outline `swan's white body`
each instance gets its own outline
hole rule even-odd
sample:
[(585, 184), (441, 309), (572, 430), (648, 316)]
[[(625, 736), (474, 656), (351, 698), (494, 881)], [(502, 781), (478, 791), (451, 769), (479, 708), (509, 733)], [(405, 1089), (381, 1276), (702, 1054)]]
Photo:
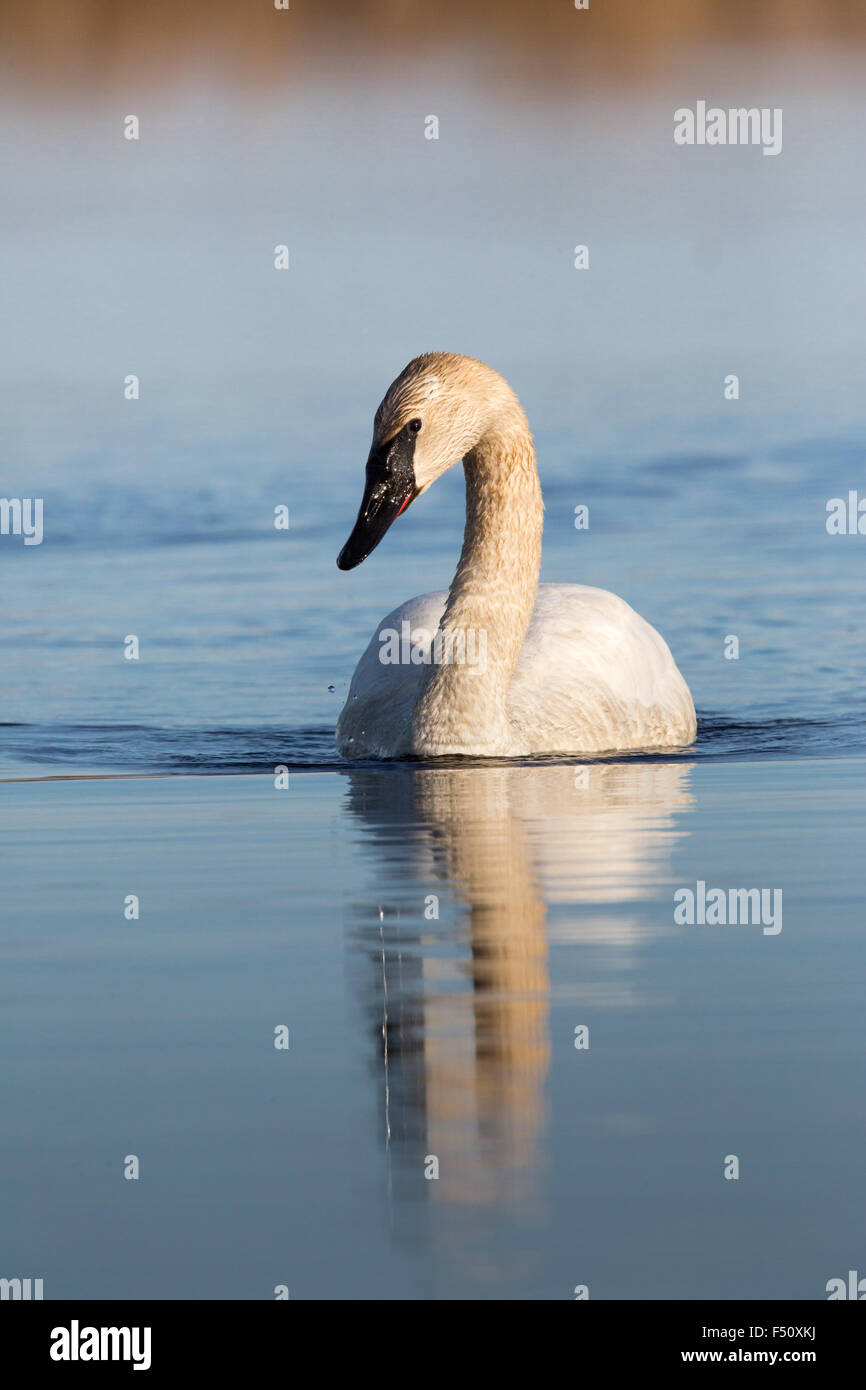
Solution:
[[(538, 584), (543, 509), (532, 440), (517, 398), (499, 375), (473, 359), (431, 353), (410, 364), (385, 397), (376, 422), (385, 439), (403, 417), (425, 408), (431, 441), (415, 461), (416, 495), (457, 458), (464, 458), (468, 512), (463, 549), (451, 589), (412, 598), (381, 620), (356, 668), (336, 732), (338, 749), (345, 757), (470, 756), (524, 757), (539, 754), (575, 754), (687, 745), (697, 731), (692, 697), (663, 638), (626, 603), (612, 593), (577, 584)], [(436, 633), (444, 642), (445, 660), (431, 643)], [(400, 659), (393, 659), (399, 637)]]
[[(576, 584), (541, 584), (538, 590), (532, 617), (508, 691), (507, 710), (510, 739), (496, 754), (511, 757), (559, 753), (588, 753), (689, 744), (695, 736), (695, 716), (691, 695), (662, 637), (623, 600), (608, 591)], [(431, 635), (438, 630), (449, 595), (443, 590), (410, 599), (384, 618), (357, 665), (337, 730), (338, 749), (347, 757), (393, 758), (413, 753), (412, 717), (429, 664), (383, 664), (379, 657), (385, 648), (380, 633), (403, 632), (404, 622), (417, 637), (416, 655), (428, 655)]]

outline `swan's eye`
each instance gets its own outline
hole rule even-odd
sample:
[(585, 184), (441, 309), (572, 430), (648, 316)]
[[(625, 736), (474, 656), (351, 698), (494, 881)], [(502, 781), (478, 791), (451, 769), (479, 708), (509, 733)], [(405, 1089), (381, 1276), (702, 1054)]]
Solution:
[(422, 422), (420, 418), (414, 418), (409, 422), (409, 426), (410, 431), (416, 434), (422, 429)]

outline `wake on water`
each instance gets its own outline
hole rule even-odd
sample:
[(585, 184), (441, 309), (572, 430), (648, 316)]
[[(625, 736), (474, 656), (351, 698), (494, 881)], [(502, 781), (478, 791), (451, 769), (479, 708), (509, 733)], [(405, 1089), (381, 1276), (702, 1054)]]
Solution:
[[(337, 754), (332, 727), (203, 729), (124, 724), (115, 725), (14, 723), (0, 725), (0, 765), (6, 768), (5, 780), (15, 780), (14, 768), (56, 768), (59, 775), (75, 776), (89, 773), (206, 775), (271, 772), (279, 764), (291, 770), (322, 771), (353, 766)], [(615, 761), (699, 761), (709, 759), (743, 759), (847, 756), (866, 751), (866, 720), (852, 715), (835, 720), (786, 717), (769, 720), (728, 719), (715, 713), (699, 713), (697, 740), (684, 749), (605, 754), (584, 758), (578, 756), (524, 759), (524, 763)], [(448, 759), (441, 762), (470, 762), (466, 759)]]

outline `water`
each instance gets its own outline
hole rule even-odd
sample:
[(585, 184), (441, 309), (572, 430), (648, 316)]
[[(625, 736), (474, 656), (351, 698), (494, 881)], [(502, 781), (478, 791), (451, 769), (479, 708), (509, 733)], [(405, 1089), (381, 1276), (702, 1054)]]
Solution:
[[(536, 435), (546, 507), (544, 577), (609, 587), (633, 603), (668, 639), (703, 712), (724, 719), (843, 719), (863, 713), (860, 538), (827, 536), (826, 503), (860, 485), (863, 458), (861, 237), (866, 181), (844, 131), (860, 95), (828, 91), (820, 64), (808, 79), (797, 60), (768, 73), (786, 100), (788, 144), (776, 160), (749, 149), (715, 150), (712, 164), (673, 146), (668, 126), (681, 75), (624, 101), (620, 91), (525, 108), (478, 98), (439, 73), (433, 86), (465, 136), (425, 143), (408, 121), (416, 96), (394, 83), (369, 113), (370, 73), (339, 90), (318, 83), (265, 108), (227, 103), (207, 88), (156, 105), (146, 140), (131, 148), (117, 136), (113, 106), (71, 112), (59, 129), (16, 109), (5, 136), (10, 220), (2, 250), (15, 271), (5, 292), (3, 496), (44, 497), (45, 541), (38, 548), (4, 537), (0, 560), (6, 618), (0, 638), (3, 721), (283, 731), (332, 727), (354, 664), (381, 615), (417, 589), (447, 587), (460, 544), (463, 484), (455, 471), (408, 512), (362, 569), (343, 576), (333, 563), (357, 512), (374, 408), (392, 377), (419, 349), (444, 345), (487, 358), (513, 380)], [(58, 200), (70, 210), (61, 247), (45, 248)], [(292, 242), (293, 270), (272, 269), (272, 248), (282, 236)], [(590, 271), (573, 270), (571, 249), (581, 235), (592, 245)], [(452, 215), (468, 180), (478, 193), (470, 215)], [(399, 217), (382, 184), (393, 179), (407, 190)], [(742, 398), (724, 401), (723, 378), (736, 368)], [(100, 758), (85, 737), (74, 749), (78, 767)], [(125, 401), (122, 381), (135, 368), (142, 398)], [(124, 637), (139, 636), (141, 662), (123, 661)], [(726, 635), (739, 636), (740, 661), (723, 659)], [(590, 507), (590, 530), (574, 530), (577, 505)], [(290, 508), (289, 532), (273, 528), (278, 505)], [(359, 106), (372, 128), (342, 125)], [(304, 110), (303, 138), (289, 138)]]
[[(269, 1298), (280, 1283), (296, 1298), (566, 1298), (583, 1282), (593, 1298), (821, 1298), (827, 1280), (856, 1266), (864, 1238), (861, 1194), (864, 759), (593, 765), (584, 781), (569, 767), (333, 770), (294, 777), (282, 793), (264, 776), (42, 782), (3, 788), (3, 1199), (4, 1259), (9, 1267), (44, 1275), (48, 1297)], [(673, 890), (694, 883), (782, 886), (784, 928), (674, 926)], [(139, 1183), (121, 1178), (127, 1154), (140, 1158)], [(140, 896), (140, 920), (123, 919), (127, 894)], [(728, 1154), (741, 1162), (738, 1184), (721, 1176)], [(289, 1027), (289, 1051), (274, 1050), (274, 1028)], [(589, 1050), (574, 1050), (574, 1029), (589, 1026)], [(424, 1179), (427, 1156), (439, 1158), (439, 1180)]]
[[(54, 93), (51, 113), (10, 85), (0, 143), (6, 201), (1, 495), (44, 497), (44, 544), (0, 538), (0, 753), (3, 1185), (3, 1275), (44, 1276), (47, 1297), (269, 1298), (282, 1282), (299, 1298), (566, 1298), (583, 1282), (593, 1298), (812, 1298), (865, 1257), (859, 1192), (866, 649), (862, 641), (863, 537), (826, 534), (826, 501), (863, 485), (863, 268), (862, 51), (705, 54), (700, 75), (720, 100), (785, 106), (784, 152), (675, 150), (670, 113), (692, 97), (696, 68), (667, 61), (637, 84), (592, 77), (571, 90), (475, 83), (470, 66), (369, 53), (350, 73), (319, 68), (266, 91), (228, 90), (203, 69), (178, 88)], [(334, 562), (357, 511), (374, 408), (407, 359), (431, 347), (473, 353), (505, 372), (526, 406), (538, 449), (546, 507), (543, 577), (614, 588), (664, 633), (694, 694), (701, 722), (695, 747), (675, 756), (373, 766), (338, 759), (332, 732), (356, 660), (382, 615), (414, 592), (448, 586), (462, 530), (462, 482), (456, 471), (410, 509), (360, 570), (341, 575)], [(677, 926), (673, 892), (695, 883), (783, 889), (784, 928)], [(142, 105), (142, 142), (122, 141), (118, 113)], [(285, 276), (272, 269), (273, 246), (286, 241), (293, 261)], [(425, 112), (439, 111), (441, 140), (423, 141)], [(572, 269), (575, 243), (590, 244), (590, 271)], [(140, 1155), (141, 1181), (122, 1180), (125, 1155)], [(741, 1181), (723, 1180), (725, 1155), (740, 1156)], [(729, 371), (741, 376), (740, 401), (721, 395)], [(123, 400), (127, 373), (140, 375), (141, 399)], [(139, 637), (140, 661), (123, 659), (127, 635)], [(276, 765), (291, 768), (289, 790), (274, 789)], [(278, 505), (290, 507), (288, 533), (272, 526)], [(288, 1052), (272, 1046), (277, 1025), (290, 1028)], [(574, 1050), (574, 1028), (586, 1024), (591, 1048)], [(590, 507), (589, 531), (573, 528), (579, 504)]]

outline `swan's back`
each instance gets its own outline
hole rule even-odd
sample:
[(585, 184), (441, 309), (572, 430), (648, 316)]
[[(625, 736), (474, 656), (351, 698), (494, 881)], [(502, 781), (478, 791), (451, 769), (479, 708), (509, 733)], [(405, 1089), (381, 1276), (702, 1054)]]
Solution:
[(508, 709), (510, 718), (535, 753), (568, 751), (587, 752), (684, 745), (694, 740), (696, 724), (692, 698), (664, 639), (622, 599), (607, 591), (576, 584), (544, 584), (539, 587), (532, 618), (509, 690)]
[[(696, 732), (692, 698), (663, 638), (624, 601), (610, 592), (575, 584), (544, 584), (539, 587), (531, 621), (508, 692), (507, 713), (514, 740), (509, 756), (555, 753), (589, 753), (640, 748), (677, 746), (691, 742)], [(406, 601), (381, 621), (357, 666), (337, 728), (337, 744), (344, 757), (392, 757), (412, 753), (411, 717), (428, 668), (426, 664), (382, 663), (382, 632), (401, 634), (405, 622), (414, 635), (427, 634), (418, 645), (425, 653), (442, 620), (447, 592), (437, 591)]]

